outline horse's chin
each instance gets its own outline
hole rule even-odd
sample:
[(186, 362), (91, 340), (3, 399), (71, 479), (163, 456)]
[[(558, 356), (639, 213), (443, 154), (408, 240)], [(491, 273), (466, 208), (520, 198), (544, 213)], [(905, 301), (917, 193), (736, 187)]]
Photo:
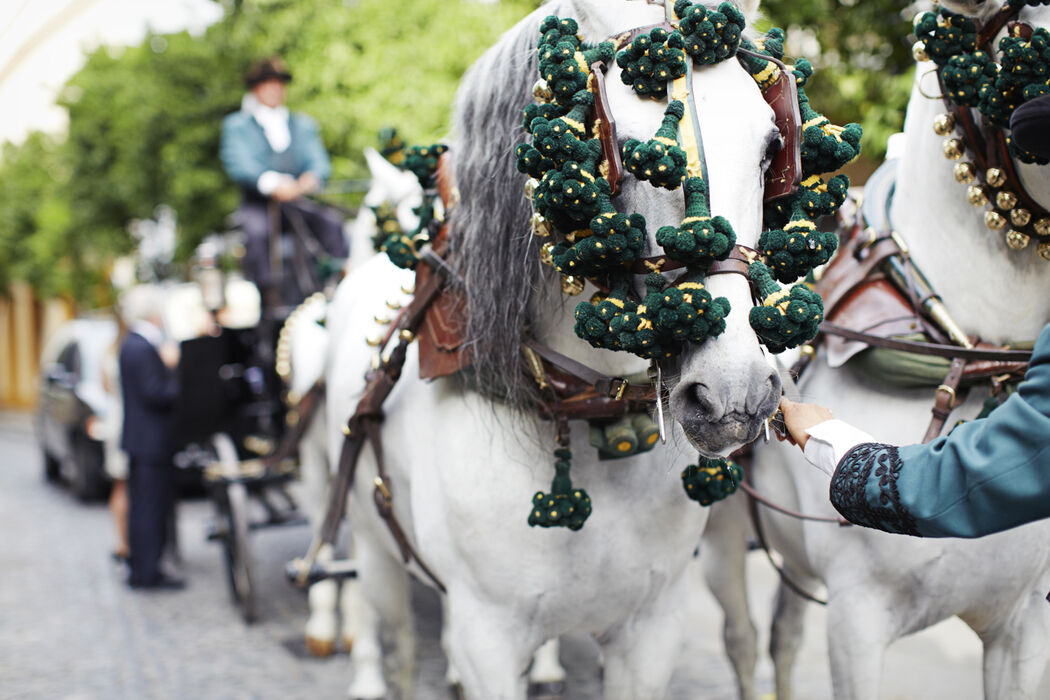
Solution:
[(757, 438), (762, 430), (765, 419), (760, 417), (731, 414), (716, 422), (695, 420), (686, 422), (680, 421), (686, 436), (690, 442), (699, 452), (708, 457), (726, 456), (741, 446), (750, 442)]

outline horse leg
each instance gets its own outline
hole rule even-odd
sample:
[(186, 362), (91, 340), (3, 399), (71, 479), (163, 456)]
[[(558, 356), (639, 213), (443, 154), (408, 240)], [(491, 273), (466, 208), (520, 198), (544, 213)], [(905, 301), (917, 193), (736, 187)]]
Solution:
[(682, 629), (680, 622), (681, 604), (687, 594), (684, 585), (678, 585), (676, 591), (667, 591), (651, 604), (634, 615), (613, 631), (600, 638), (604, 660), (604, 697), (610, 700), (631, 700), (637, 698), (665, 698), (681, 645)]
[(450, 662), (459, 671), (464, 695), (468, 700), (526, 700), (526, 671), (531, 653), (540, 642), (528, 640), (529, 625), (524, 621), (508, 619), (509, 610), (505, 607), (470, 596), (455, 596), (454, 591), (450, 591), (448, 610), (449, 614), (445, 621)]
[[(324, 406), (323, 401), (317, 407), (311, 423), (299, 446), (302, 506), (316, 531), (323, 519), (326, 506), (329, 477), (329, 467), (325, 449), (325, 433)], [(336, 609), (338, 596), (338, 584), (334, 581), (320, 581), (309, 588), (308, 599), (310, 615), (306, 623), (304, 632), (306, 648), (314, 657), (326, 657), (334, 652), (337, 629)], [(332, 546), (325, 545), (318, 553), (318, 561), (330, 561), (333, 557)]]
[[(891, 640), (887, 627), (889, 623), (886, 612), (879, 613), (880, 606), (870, 599), (862, 599), (861, 595), (872, 591), (859, 591), (857, 596), (841, 596), (830, 600), (827, 607), (827, 634), (832, 678), (833, 696), (837, 700), (874, 700), (879, 697), (880, 674), (885, 650)], [(883, 609), (892, 609), (891, 605)]]
[(442, 621), (441, 644), (446, 660), (445, 682), (453, 695), (457, 697), (462, 693), (462, 687), (461, 675), (452, 660), (450, 646), (448, 597), (442, 597)]
[(1007, 624), (990, 633), (980, 634), (984, 647), (983, 670), (984, 697), (990, 700), (1024, 698), (1033, 698), (1046, 666), (1047, 653), (1050, 648), (1050, 608), (1041, 593), (1032, 593), (1026, 603), (1020, 607)]
[[(331, 655), (334, 651), (337, 628), (336, 609), (338, 593), (338, 584), (331, 580), (322, 580), (310, 586), (308, 593), (308, 602), (310, 614), (305, 626), (305, 642), (308, 652), (315, 657), (323, 658)], [(333, 558), (331, 545), (325, 545), (319, 550), (317, 558), (319, 562), (328, 562)]]
[(380, 620), (390, 626), (393, 634), (393, 646), (389, 666), (391, 681), (403, 697), (412, 697), (415, 655), (415, 643), (408, 574), (399, 560), (390, 555), (378, 544), (366, 537), (357, 537), (354, 544), (357, 551), (360, 597), (354, 597), (360, 602), (352, 607), (351, 618), (355, 637), (350, 655), (353, 677), (348, 694), (353, 698), (369, 699), (386, 697), (387, 688), (384, 680), (382, 647), (380, 633)]
[(755, 696), (754, 675), (757, 658), (757, 632), (749, 611), (746, 583), (746, 558), (748, 550), (747, 538), (750, 528), (741, 496), (711, 506), (709, 518), (702, 539), (700, 560), (706, 582), (724, 613), (724, 645), (736, 675), (740, 700), (752, 700)]
[[(807, 601), (781, 582), (777, 590), (774, 606), (770, 643), (770, 653), (773, 660), (776, 694), (777, 700), (792, 700), (792, 673), (798, 650), (802, 643), (804, 628), (804, 615)], [(787, 572), (793, 581), (803, 578)]]
[(564, 692), (566, 672), (560, 663), (560, 644), (558, 638), (552, 638), (540, 646), (533, 655), (532, 663), (528, 675), (530, 695), (537, 695), (545, 697), (559, 696)]

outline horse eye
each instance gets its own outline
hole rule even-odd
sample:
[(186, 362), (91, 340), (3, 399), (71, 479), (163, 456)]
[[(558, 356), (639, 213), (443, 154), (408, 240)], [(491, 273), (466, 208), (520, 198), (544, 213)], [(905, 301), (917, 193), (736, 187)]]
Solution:
[(784, 145), (783, 137), (778, 134), (776, 137), (770, 139), (767, 145), (763, 160), (764, 165), (767, 167), (772, 164), (776, 157), (782, 149)]

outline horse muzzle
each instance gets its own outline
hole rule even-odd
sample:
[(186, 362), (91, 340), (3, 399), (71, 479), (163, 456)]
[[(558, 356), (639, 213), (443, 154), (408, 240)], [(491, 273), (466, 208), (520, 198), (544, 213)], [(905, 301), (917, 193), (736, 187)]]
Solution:
[(744, 380), (732, 381), (725, 377), (693, 383), (680, 383), (670, 392), (670, 408), (672, 416), (682, 427), (689, 440), (700, 451), (709, 455), (723, 454), (758, 437), (764, 422), (777, 408), (781, 393), (781, 379), (767, 364), (763, 369)]

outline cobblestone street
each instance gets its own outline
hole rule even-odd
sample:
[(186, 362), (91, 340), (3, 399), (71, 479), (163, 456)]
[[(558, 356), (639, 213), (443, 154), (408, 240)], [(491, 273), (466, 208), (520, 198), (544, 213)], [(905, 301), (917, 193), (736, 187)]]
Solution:
[[(45, 483), (29, 416), (0, 415), (0, 616), (0, 698), (344, 698), (350, 671), (345, 653), (321, 661), (307, 657), (300, 634), (306, 611), (306, 596), (283, 580), (283, 563), (304, 551), (310, 534), (304, 526), (256, 532), (251, 539), (259, 585), (260, 623), (244, 626), (228, 595), (218, 546), (203, 539), (212, 506), (206, 499), (182, 501), (179, 510), (179, 534), (188, 589), (178, 592), (135, 593), (123, 586), (123, 572), (109, 558), (114, 536), (104, 503), (78, 504), (64, 488)], [(950, 621), (892, 646), (886, 658), (882, 698), (981, 698), (979, 647), (975, 636), (958, 621)], [(721, 649), (721, 614), (700, 581), (699, 567), (694, 567), (696, 592), (687, 609), (690, 639), (682, 649), (670, 696), (676, 700), (735, 698), (735, 683)], [(416, 697), (426, 700), (449, 698), (442, 681), (444, 661), (438, 647), (439, 605), (437, 595), (417, 584), (414, 599), (420, 638)], [(795, 673), (796, 698), (831, 698), (822, 612), (812, 605), (807, 618), (807, 634)], [(580, 633), (563, 637), (562, 661), (570, 673), (565, 700), (601, 698), (597, 645)], [(767, 627), (775, 575), (759, 553), (750, 556), (754, 606), (760, 631)], [(764, 657), (759, 666), (759, 690), (771, 698), (772, 664)], [(1050, 685), (1045, 677), (1040, 697), (1050, 697)]]

